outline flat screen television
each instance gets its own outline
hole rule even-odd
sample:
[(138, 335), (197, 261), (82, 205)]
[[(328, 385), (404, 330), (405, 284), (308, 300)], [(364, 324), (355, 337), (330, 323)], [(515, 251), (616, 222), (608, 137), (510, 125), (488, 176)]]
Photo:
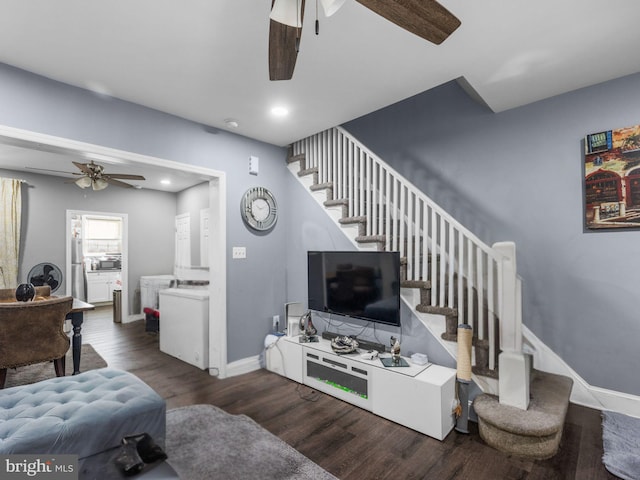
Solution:
[(310, 310), (342, 315), (400, 327), (400, 260), (398, 252), (349, 251), (308, 251), (308, 306)]

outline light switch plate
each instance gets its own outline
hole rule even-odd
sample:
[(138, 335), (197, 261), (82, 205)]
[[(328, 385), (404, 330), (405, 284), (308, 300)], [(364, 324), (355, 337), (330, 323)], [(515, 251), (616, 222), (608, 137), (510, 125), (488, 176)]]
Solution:
[(259, 157), (254, 156), (250, 156), (249, 161), (249, 173), (253, 175), (258, 175), (259, 169)]
[(232, 252), (232, 258), (235, 259), (242, 259), (246, 258), (246, 247), (233, 247)]

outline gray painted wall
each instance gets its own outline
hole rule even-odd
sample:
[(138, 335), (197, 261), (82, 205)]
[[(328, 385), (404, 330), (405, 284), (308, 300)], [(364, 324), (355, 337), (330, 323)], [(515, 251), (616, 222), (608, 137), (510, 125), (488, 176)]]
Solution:
[[(172, 273), (174, 249), (174, 222), (176, 207), (176, 194), (149, 190), (123, 189), (111, 188), (97, 192), (90, 189), (81, 189), (71, 184), (64, 184), (64, 178), (0, 169), (0, 177), (24, 179), (21, 238), (21, 257), (18, 281), (26, 281), (30, 268), (41, 262), (55, 263), (66, 275), (65, 265), (66, 213), (68, 209), (96, 212), (128, 214), (129, 231), (129, 264), (128, 287), (130, 311), (134, 314), (135, 290), (139, 288), (139, 279), (141, 275)], [(65, 294), (66, 288), (65, 281), (56, 294)]]
[[(96, 95), (91, 92), (56, 82), (0, 63), (0, 125), (8, 126), (105, 146), (227, 172), (227, 260), (228, 362), (259, 354), (271, 325), (271, 317), (280, 312), (285, 299), (285, 221), (288, 211), (285, 186), (286, 170), (285, 149), (205, 126), (124, 101)], [(270, 188), (278, 200), (281, 218), (271, 232), (265, 235), (256, 235), (245, 226), (239, 215), (239, 204), (244, 191), (255, 184)], [(248, 160), (250, 156), (260, 157), (260, 174), (256, 177), (248, 173)], [(231, 246), (247, 246), (247, 259), (231, 260)], [(274, 128), (287, 128), (280, 121)], [(221, 117), (227, 116), (227, 112), (220, 112)], [(84, 207), (81, 201), (76, 207)]]
[(524, 323), (591, 385), (640, 395), (640, 377), (632, 373), (634, 366), (640, 364), (640, 350), (637, 345), (640, 329), (637, 306), (637, 289), (640, 284), (640, 231), (583, 232), (583, 139), (586, 134), (640, 123), (640, 78), (637, 74), (559, 96), (496, 115), (474, 102), (453, 82), (348, 123), (345, 128), (488, 243), (504, 240), (516, 241), (518, 269), (523, 279)]

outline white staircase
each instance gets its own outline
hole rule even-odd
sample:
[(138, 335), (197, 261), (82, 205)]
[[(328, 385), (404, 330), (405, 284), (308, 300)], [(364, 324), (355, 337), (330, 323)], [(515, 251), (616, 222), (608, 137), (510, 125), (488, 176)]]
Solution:
[(521, 355), (522, 346), (521, 317), (521, 286), (516, 270), (515, 245), (508, 242), (488, 246), (448, 214), (439, 206), (342, 128), (336, 127), (296, 142), (290, 146), (288, 167), (359, 249), (376, 249), (400, 252), (403, 266), (403, 298), (414, 310), (417, 316), (428, 329), (455, 357), (457, 348), (455, 343), (458, 324), (469, 324), (474, 330), (474, 379), (483, 391), (498, 394), (498, 355), (501, 351)]

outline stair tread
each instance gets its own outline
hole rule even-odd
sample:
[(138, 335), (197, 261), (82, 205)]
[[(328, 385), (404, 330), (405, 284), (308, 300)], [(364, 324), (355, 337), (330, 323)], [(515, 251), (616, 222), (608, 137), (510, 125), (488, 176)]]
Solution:
[(348, 199), (331, 199), (333, 200), (328, 200), (324, 202), (324, 205), (328, 207), (331, 206), (339, 206), (348, 205), (349, 203)]
[(472, 373), (478, 376), (482, 376), (497, 379), (499, 378), (499, 370), (497, 369), (492, 370), (487, 367), (483, 367), (474, 365), (473, 367), (472, 365)]
[(431, 288), (431, 282), (429, 281), (417, 280), (403, 280), (401, 283), (401, 287), (406, 288)]
[(301, 154), (299, 154), (288, 157), (287, 160), (288, 163), (293, 163), (297, 161), (300, 161), (305, 159), (305, 154), (303, 153)]
[(367, 236), (366, 235), (362, 236), (357, 236), (355, 240), (362, 243), (373, 242), (386, 242), (386, 238), (382, 235), (371, 235)]
[(313, 168), (304, 169), (299, 171), (297, 174), (302, 177), (303, 176), (314, 174), (317, 174), (318, 172), (318, 168), (316, 167), (311, 167)]
[(481, 420), (487, 422), (503, 431), (522, 436), (542, 437), (552, 435), (560, 431), (563, 427), (573, 382), (571, 378), (565, 376), (534, 370), (530, 386), (531, 399), (527, 411), (512, 406), (500, 404), (498, 397), (486, 394), (478, 395), (474, 401), (474, 409)]
[(339, 219), (339, 223), (342, 224), (352, 224), (366, 222), (366, 219), (367, 220), (365, 216), (359, 216), (355, 217), (346, 217)]
[(418, 312), (424, 313), (439, 314), (449, 316), (454, 316), (458, 315), (458, 311), (456, 308), (446, 307), (442, 307), (427, 305), (420, 304), (415, 307)]
[(323, 183), (311, 185), (310, 188), (313, 191), (325, 189), (333, 189), (333, 183), (329, 182), (325, 183)]

